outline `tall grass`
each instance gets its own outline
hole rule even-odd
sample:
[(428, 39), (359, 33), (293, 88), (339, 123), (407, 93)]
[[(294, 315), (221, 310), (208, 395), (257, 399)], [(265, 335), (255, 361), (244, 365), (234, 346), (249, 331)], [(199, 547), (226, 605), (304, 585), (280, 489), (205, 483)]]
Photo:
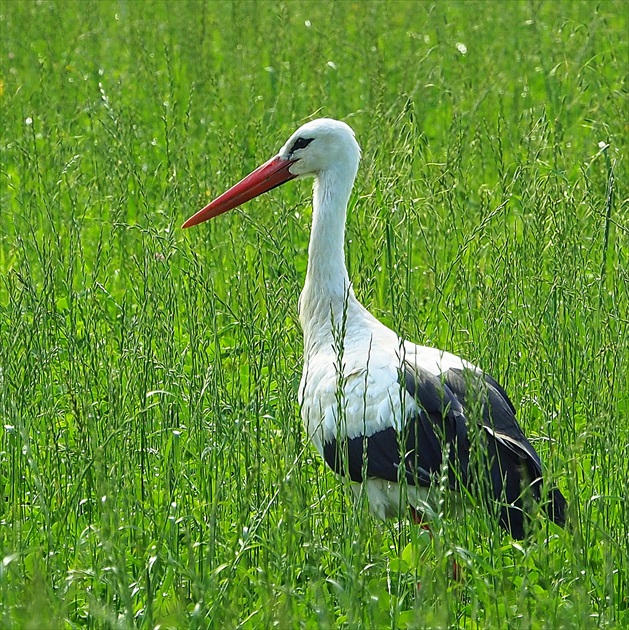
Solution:
[[(625, 3), (131, 2), (6, 2), (1, 3), (0, 344), (0, 624), (4, 627), (516, 627), (624, 627), (629, 625), (629, 456), (629, 251), (627, 199), (627, 16)], [(359, 298), (381, 319), (412, 340), (454, 351), (481, 365), (503, 383), (519, 409), (521, 423), (569, 501), (570, 527), (564, 532), (545, 522), (526, 544), (510, 540), (479, 510), (460, 520), (437, 519), (432, 543), (409, 523), (376, 523), (316, 456), (301, 427), (296, 395), (301, 363), (301, 337), (295, 302), (304, 277), (310, 214), (308, 185), (295, 183), (188, 233), (178, 229), (185, 217), (272, 154), (303, 119), (320, 115), (344, 118), (355, 128), (364, 156), (350, 210), (347, 239), (348, 266)], [(463, 567), (463, 583), (449, 577), (453, 557)]]

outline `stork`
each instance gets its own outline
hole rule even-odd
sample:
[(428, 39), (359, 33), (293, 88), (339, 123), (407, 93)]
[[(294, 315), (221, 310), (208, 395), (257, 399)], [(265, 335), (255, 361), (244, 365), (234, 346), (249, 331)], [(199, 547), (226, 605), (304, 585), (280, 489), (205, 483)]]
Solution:
[(347, 206), (359, 165), (360, 151), (352, 129), (344, 122), (323, 118), (303, 124), (286, 142), (279, 153), (187, 220), (182, 227), (198, 225), (294, 178), (314, 177), (313, 212), (305, 283), (297, 305), (304, 338), (304, 362), (299, 394), (301, 414), (308, 435), (327, 464), (340, 476), (348, 476), (355, 495), (364, 488), (370, 511), (381, 519), (398, 517), (409, 508), (418, 522), (431, 514), (439, 482), (448, 486), (459, 495), (476, 495), (513, 537), (523, 539), (531, 506), (539, 502), (550, 518), (561, 526), (565, 521), (566, 501), (558, 489), (543, 490), (541, 460), (516, 421), (514, 406), (498, 382), (471, 363), (448, 352), (407, 342), (373, 316), (356, 298), (345, 264), (344, 239)]

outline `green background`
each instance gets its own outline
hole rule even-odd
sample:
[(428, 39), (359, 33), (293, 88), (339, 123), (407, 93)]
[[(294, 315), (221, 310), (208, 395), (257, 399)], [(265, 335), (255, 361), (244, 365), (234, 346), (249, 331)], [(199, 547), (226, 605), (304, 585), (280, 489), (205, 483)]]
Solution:
[[(621, 627), (629, 625), (629, 510), (627, 499), (629, 428), (629, 271), (627, 141), (628, 10), (626, 2), (4, 2), (0, 3), (0, 557), (0, 625), (7, 627), (433, 627)], [(529, 542), (515, 543), (479, 510), (436, 521), (432, 543), (410, 524), (375, 522), (322, 463), (304, 436), (296, 399), (302, 344), (295, 304), (304, 278), (310, 216), (310, 185), (294, 182), (199, 228), (183, 232), (181, 222), (276, 151), (299, 124), (317, 115), (341, 118), (353, 126), (364, 154), (349, 211), (346, 250), (357, 296), (376, 316), (411, 340), (453, 351), (482, 366), (506, 387), (519, 410), (519, 420), (569, 502), (569, 529), (562, 531), (544, 521)], [(450, 579), (453, 557), (463, 569), (463, 582)]]

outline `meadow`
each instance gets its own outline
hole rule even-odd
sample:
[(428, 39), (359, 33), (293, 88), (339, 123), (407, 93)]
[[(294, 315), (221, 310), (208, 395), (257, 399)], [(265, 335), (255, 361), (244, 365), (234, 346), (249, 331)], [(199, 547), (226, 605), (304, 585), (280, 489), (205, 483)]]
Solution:
[[(0, 627), (10, 628), (627, 628), (629, 624), (629, 341), (628, 13), (626, 2), (269, 2), (1, 0), (0, 13)], [(303, 346), (296, 306), (305, 272), (310, 219), (310, 183), (293, 182), (198, 228), (180, 230), (183, 220), (277, 151), (297, 125), (319, 115), (343, 119), (353, 127), (364, 154), (348, 214), (346, 253), (357, 296), (375, 315), (409, 339), (472, 359), (501, 382), (518, 408), (518, 419), (569, 502), (569, 525), (564, 531), (542, 518), (528, 541), (512, 541), (481, 509), (435, 520), (433, 540), (405, 519), (393, 524), (377, 522), (323, 463), (303, 432), (297, 400)], [(451, 579), (453, 558), (464, 573), (461, 581)]]

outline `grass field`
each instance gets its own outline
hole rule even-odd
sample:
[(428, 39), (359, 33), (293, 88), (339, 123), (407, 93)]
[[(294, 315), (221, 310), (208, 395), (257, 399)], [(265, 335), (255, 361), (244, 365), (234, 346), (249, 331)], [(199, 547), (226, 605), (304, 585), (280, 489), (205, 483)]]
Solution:
[[(248, 2), (2, 1), (0, 5), (0, 558), (0, 626), (4, 628), (265, 628), (269, 627), (568, 628), (629, 627), (629, 417), (628, 6), (626, 2)], [(295, 307), (305, 272), (310, 215), (310, 184), (292, 183), (197, 229), (181, 231), (183, 220), (275, 152), (302, 121), (321, 115), (344, 119), (354, 127), (364, 154), (348, 216), (347, 256), (357, 295), (373, 313), (410, 339), (456, 352), (480, 365), (502, 382), (519, 409), (519, 420), (570, 503), (570, 527), (564, 531), (544, 521), (529, 541), (515, 543), (479, 510), (458, 519), (437, 519), (432, 543), (408, 522), (385, 524), (373, 520), (318, 458), (301, 425), (296, 397), (303, 348)], [(452, 558), (462, 566), (464, 581), (450, 579)]]

